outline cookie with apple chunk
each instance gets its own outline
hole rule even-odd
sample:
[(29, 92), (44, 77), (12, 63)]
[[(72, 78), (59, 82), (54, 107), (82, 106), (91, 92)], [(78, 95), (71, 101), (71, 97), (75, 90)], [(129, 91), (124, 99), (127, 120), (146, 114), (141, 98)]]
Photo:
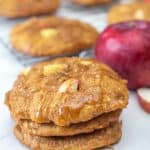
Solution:
[(28, 20), (25, 22), (17, 25), (13, 28), (10, 36), (12, 45), (17, 51), (31, 56), (49, 56), (68, 55), (72, 55), (79, 52), (93, 47), (96, 42), (98, 35), (98, 34), (97, 30), (93, 27), (83, 22), (77, 20), (61, 18), (59, 17), (46, 17), (42, 18), (35, 18)]
[(108, 16), (108, 21), (110, 24), (115, 23), (128, 21), (135, 20), (145, 20), (150, 21), (150, 3), (138, 2), (135, 3), (123, 4), (122, 4), (112, 7), (113, 8), (109, 11)]
[(69, 126), (69, 125), (87, 121), (106, 113), (120, 109), (122, 109), (126, 107), (128, 103), (128, 91), (126, 85), (127, 82), (123, 79), (109, 67), (93, 59), (86, 59), (73, 57), (69, 58), (60, 58), (50, 61), (37, 64), (23, 71), (19, 76), (12, 89), (7, 93), (5, 101), (9, 108), (13, 116), (17, 120), (24, 119), (31, 120), (37, 123), (47, 123), (52, 122), (56, 125), (61, 126)]
[(60, 4), (60, 0), (0, 0), (0, 16), (3, 16), (9, 18), (15, 18), (31, 16), (41, 15), (45, 14), (52, 13), (57, 10)]

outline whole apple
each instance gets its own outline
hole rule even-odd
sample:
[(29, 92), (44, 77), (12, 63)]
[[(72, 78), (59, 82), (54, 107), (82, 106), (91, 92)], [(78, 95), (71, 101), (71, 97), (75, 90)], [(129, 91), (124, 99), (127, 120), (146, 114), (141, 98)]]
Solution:
[(128, 87), (131, 89), (136, 89), (144, 86), (149, 87), (150, 85), (150, 22), (146, 21), (130, 21), (128, 22), (124, 22), (116, 24), (113, 24), (109, 26), (100, 34), (95, 50), (95, 54), (97, 59), (109, 65), (115, 70), (123, 77), (128, 80)]

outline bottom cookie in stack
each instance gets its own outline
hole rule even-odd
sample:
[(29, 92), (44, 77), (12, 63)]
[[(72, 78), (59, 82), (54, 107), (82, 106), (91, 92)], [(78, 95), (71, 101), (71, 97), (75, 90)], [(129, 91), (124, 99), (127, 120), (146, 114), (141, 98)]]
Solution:
[(106, 146), (113, 144), (119, 141), (119, 140), (121, 136), (121, 127), (120, 123), (116, 122), (117, 123), (114, 123), (108, 127), (88, 134), (81, 134), (73, 136), (63, 137), (46, 137), (34, 136), (24, 132), (20, 127), (19, 125), (16, 126), (14, 131), (17, 138), (24, 144), (30, 147), (31, 149), (36, 150), (90, 150)]
[(117, 142), (121, 137), (121, 125), (118, 120), (121, 112), (120, 110), (116, 110), (118, 111), (111, 112), (107, 114), (104, 114), (96, 118), (86, 122), (71, 125), (67, 127), (63, 127), (57, 126), (52, 123), (46, 124), (38, 124), (31, 121), (19, 120), (14, 130), (16, 137), (24, 144), (28, 146), (32, 149), (39, 150), (85, 150), (89, 149), (89, 150), (103, 147), (108, 146)]

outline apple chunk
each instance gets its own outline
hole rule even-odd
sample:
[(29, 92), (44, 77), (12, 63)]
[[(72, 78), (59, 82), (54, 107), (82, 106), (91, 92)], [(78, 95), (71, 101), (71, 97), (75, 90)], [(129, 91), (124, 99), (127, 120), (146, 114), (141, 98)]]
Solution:
[(141, 88), (137, 90), (138, 99), (139, 103), (144, 110), (149, 113), (150, 113), (150, 88)]

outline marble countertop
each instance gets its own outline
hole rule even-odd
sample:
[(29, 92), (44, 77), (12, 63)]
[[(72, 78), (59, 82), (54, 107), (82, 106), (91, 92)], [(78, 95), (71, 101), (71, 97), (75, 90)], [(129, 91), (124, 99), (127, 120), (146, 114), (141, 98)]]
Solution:
[[(26, 56), (20, 55), (12, 51), (11, 46), (9, 42), (9, 32), (13, 25), (23, 20), (8, 20), (0, 17), (0, 90), (0, 115), (1, 113), (0, 122), (0, 150), (26, 150), (27, 148), (20, 144), (13, 134), (13, 129), (14, 123), (10, 116), (10, 114), (7, 108), (4, 104), (4, 98), (5, 94), (11, 87), (18, 74), (21, 70), (29, 65), (38, 61), (42, 60), (43, 58), (34, 59)], [(122, 138), (120, 142), (114, 146), (114, 150), (150, 150), (150, 115), (144, 112), (140, 107), (137, 102), (136, 93), (132, 92), (130, 94), (130, 98), (128, 107), (124, 111), (120, 119), (123, 121), (123, 133)], [(83, 8), (64, 3), (62, 7), (58, 12), (57, 15), (73, 18), (77, 18), (89, 23), (93, 24), (96, 28), (100, 30), (104, 29), (107, 24), (106, 15), (107, 10), (109, 6), (101, 7)]]

